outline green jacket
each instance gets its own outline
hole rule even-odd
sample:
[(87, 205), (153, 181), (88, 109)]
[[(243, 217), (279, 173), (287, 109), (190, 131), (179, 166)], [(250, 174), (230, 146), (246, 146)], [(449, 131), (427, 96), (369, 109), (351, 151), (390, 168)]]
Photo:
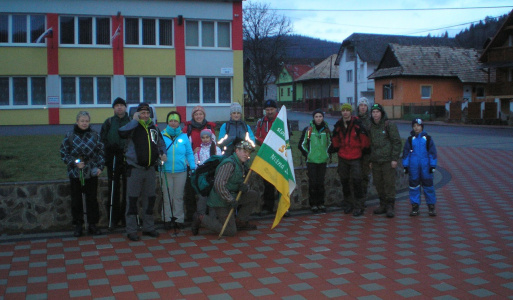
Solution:
[[(224, 159), (219, 165), (216, 169), (216, 182), (218, 179), (218, 172), (221, 166), (228, 163), (232, 163), (235, 168), (233, 172), (229, 177), (227, 181), (225, 186), (231, 194), (234, 200), (235, 199), (239, 190), (240, 185), (244, 180), (243, 174), (247, 174), (247, 169), (238, 158), (234, 152), (232, 155)], [(214, 182), (214, 188), (212, 188), (207, 201), (207, 205), (210, 207), (229, 207), (230, 205), (227, 201), (232, 199), (224, 199), (220, 196), (216, 190)]]
[(402, 143), (396, 124), (392, 123), (384, 116), (377, 125), (372, 119), (369, 134), (370, 132), (371, 146), (371, 151), (370, 162), (377, 162), (398, 161), (401, 153)]
[(370, 127), (372, 122), (371, 120), (370, 113), (368, 112), (362, 115), (360, 114), (358, 114), (358, 117), (361, 122), (363, 126), (367, 132), (370, 131)]
[(315, 163), (319, 164), (323, 163), (327, 163), (329, 159), (328, 149), (331, 144), (331, 133), (329, 130), (328, 124), (324, 121), (324, 127), (319, 130), (318, 131), (313, 121), (311, 121), (309, 126), (305, 127), (300, 138), (299, 145), (299, 149), (306, 158), (306, 161), (310, 163)]
[(100, 134), (102, 142), (105, 146), (105, 152), (123, 152), (126, 144), (126, 139), (122, 139), (119, 135), (118, 130), (120, 128), (127, 124), (131, 120), (126, 112), (122, 119), (115, 115), (105, 120), (101, 128)]

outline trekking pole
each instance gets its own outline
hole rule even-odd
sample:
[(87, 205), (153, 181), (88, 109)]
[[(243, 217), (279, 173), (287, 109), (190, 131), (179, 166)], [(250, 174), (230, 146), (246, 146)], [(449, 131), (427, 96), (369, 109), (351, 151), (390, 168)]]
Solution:
[(162, 200), (162, 210), (164, 225), (165, 225), (166, 220), (165, 215), (165, 206), (164, 202), (165, 198), (164, 197), (163, 186), (162, 177), (163, 167), (163, 163), (164, 162), (160, 161), (159, 166), (159, 176), (160, 188)]
[(109, 222), (109, 230), (112, 230), (112, 221), (113, 207), (114, 189), (115, 175), (116, 167), (116, 156), (114, 155), (111, 179), (112, 183), (111, 184), (111, 196), (110, 203)]
[(177, 231), (178, 227), (176, 223), (176, 217), (174, 217), (173, 208), (173, 201), (172, 201), (169, 189), (166, 172), (164, 172), (164, 177), (165, 179), (168, 196), (170, 208), (171, 214), (171, 223), (174, 224), (174, 234), (177, 235)]
[[(224, 232), (232, 215), (234, 212), (234, 208), (231, 208), (231, 209), (226, 219), (218, 237), (218, 239), (221, 239)], [(251, 171), (250, 169), (244, 181), (246, 184), (249, 178), (252, 173), (252, 169)], [(240, 198), (243, 192), (239, 191), (235, 200), (237, 203)]]
[(82, 199), (83, 209), (83, 216), (85, 225), (85, 229), (88, 230), (87, 211), (86, 199), (85, 188), (85, 181), (83, 173), (83, 169), (80, 169), (79, 178), (80, 178), (81, 186)]

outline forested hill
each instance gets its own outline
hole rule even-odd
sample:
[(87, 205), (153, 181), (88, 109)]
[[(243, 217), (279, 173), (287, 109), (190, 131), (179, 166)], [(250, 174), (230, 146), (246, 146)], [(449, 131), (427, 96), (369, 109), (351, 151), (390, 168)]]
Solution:
[(506, 19), (507, 15), (503, 15), (498, 18), (487, 17), (482, 21), (475, 25), (471, 24), (469, 28), (463, 30), (455, 36), (456, 41), (461, 47), (468, 48), (474, 48), (478, 50), (483, 49), (488, 38), (492, 38), (495, 34), (500, 28)]

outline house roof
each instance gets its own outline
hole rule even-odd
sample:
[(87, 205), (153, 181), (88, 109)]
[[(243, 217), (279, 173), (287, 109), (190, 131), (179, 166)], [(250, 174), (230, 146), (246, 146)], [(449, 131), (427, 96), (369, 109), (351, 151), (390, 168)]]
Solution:
[(335, 65), (335, 62), (337, 54), (331, 55), (320, 63), (316, 65), (311, 69), (299, 77), (296, 81), (303, 81), (315, 79), (338, 79), (339, 75), (338, 66)]
[(295, 81), (302, 75), (308, 71), (312, 68), (310, 65), (294, 65), (288, 64), (283, 67), (286, 69), (290, 76), (292, 76), (293, 80)]
[(486, 47), (478, 61), (486, 63), (488, 61), (488, 57), (487, 52), (488, 54), (489, 49), (503, 46), (509, 37), (513, 32), (513, 9), (508, 15), (506, 19), (491, 41)]
[(451, 47), (421, 46), (409, 46), (394, 44), (390, 44), (377, 69), (374, 73), (368, 77), (372, 79), (386, 77), (409, 76), (451, 77), (456, 77), (462, 82), (487, 83), (487, 74), (480, 69), (480, 65), (478, 61), (479, 54), (477, 50)]
[(386, 35), (376, 34), (354, 33), (343, 41), (337, 56), (336, 63), (338, 65), (345, 49), (348, 47), (356, 47), (356, 50), (360, 58), (364, 61), (378, 63), (387, 49), (388, 44), (392, 43), (404, 45), (442, 46), (456, 46), (456, 40), (453, 38), (429, 37), (423, 37), (399, 35)]

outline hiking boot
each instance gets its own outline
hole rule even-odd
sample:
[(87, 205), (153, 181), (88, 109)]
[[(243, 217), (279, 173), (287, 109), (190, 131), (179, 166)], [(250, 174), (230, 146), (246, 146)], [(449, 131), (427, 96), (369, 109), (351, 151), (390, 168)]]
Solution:
[(94, 235), (100, 235), (102, 234), (101, 230), (97, 228), (95, 224), (90, 224), (88, 230), (89, 234)]
[(428, 206), (428, 210), (429, 216), (436, 216), (437, 214), (435, 210), (435, 205), (433, 204), (429, 204)]
[(313, 206), (312, 205), (311, 210), (313, 213), (317, 213), (319, 211), (319, 207), (315, 206)]
[(81, 225), (76, 225), (75, 230), (73, 234), (74, 237), (78, 237), (82, 236), (83, 230), (83, 226)]
[(377, 215), (385, 214), (386, 212), (386, 207), (383, 205), (381, 205), (372, 212)]
[(419, 205), (417, 204), (412, 204), (412, 211), (410, 212), (410, 216), (418, 216), (419, 214)]
[(139, 241), (140, 239), (140, 237), (136, 234), (138, 233), (129, 233), (131, 234), (127, 234), (127, 238), (131, 241)]
[(395, 215), (394, 209), (394, 205), (389, 204), (388, 206), (387, 204), (386, 211), (386, 216), (389, 218), (393, 218)]
[(355, 209), (353, 212), (353, 216), (356, 217), (360, 216), (364, 214), (364, 210), (362, 209)]
[(318, 207), (320, 212), (326, 212), (326, 207), (323, 205), (319, 205)]
[(155, 238), (159, 237), (159, 233), (155, 230), (151, 231), (143, 231), (142, 233), (143, 235)]
[(344, 214), (349, 214), (353, 212), (353, 207), (351, 206), (346, 206), (343, 211), (344, 211)]
[(200, 226), (202, 221), (203, 215), (200, 214), (196, 212), (193, 216), (193, 220), (191, 226), (191, 230), (194, 236), (198, 235)]
[(257, 226), (253, 224), (248, 221), (244, 221), (236, 220), (236, 226), (237, 230), (241, 231), (242, 230), (256, 230), (257, 228)]
[(164, 229), (168, 231), (169, 230), (173, 229), (175, 225), (173, 221), (172, 223), (171, 221), (169, 222), (165, 222), (164, 227)]

